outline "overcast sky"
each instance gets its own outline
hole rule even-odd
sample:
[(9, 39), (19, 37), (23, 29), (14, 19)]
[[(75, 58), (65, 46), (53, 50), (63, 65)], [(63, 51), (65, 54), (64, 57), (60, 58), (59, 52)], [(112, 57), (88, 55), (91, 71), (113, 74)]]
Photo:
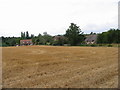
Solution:
[(54, 35), (61, 34), (65, 34), (66, 29), (69, 27), (70, 23), (74, 23), (78, 25), (84, 33), (96, 32), (97, 33), (105, 31), (110, 29), (111, 28), (118, 28), (118, 1), (120, 0), (0, 0), (0, 36), (20, 36), (21, 31), (29, 31), (30, 35), (31, 34), (39, 35), (37, 34), (40, 33), (46, 32), (49, 34)]

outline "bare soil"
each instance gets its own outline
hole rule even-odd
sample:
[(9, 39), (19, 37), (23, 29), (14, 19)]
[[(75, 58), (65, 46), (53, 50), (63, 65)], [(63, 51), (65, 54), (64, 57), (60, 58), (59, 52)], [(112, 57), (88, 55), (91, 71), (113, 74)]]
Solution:
[(117, 88), (118, 82), (118, 48), (116, 47), (70, 47), (50, 46), (21, 46), (19, 47), (3, 47), (3, 53), (2, 57), (3, 63), (3, 87), (6, 88)]

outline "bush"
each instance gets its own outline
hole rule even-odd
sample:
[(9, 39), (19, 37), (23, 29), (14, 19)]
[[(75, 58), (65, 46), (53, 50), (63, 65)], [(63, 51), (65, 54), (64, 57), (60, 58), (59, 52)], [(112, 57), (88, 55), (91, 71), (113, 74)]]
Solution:
[(82, 45), (78, 45), (81, 46), (91, 46), (88, 44), (80, 44)]
[(82, 44), (79, 46), (86, 46), (86, 44)]
[(118, 44), (118, 47), (120, 47), (120, 44)]
[(96, 47), (97, 45), (96, 44), (92, 44), (91, 47)]
[(104, 46), (101, 44), (99, 44), (99, 46)]
[(111, 43), (110, 45), (109, 43), (108, 47), (112, 47)]

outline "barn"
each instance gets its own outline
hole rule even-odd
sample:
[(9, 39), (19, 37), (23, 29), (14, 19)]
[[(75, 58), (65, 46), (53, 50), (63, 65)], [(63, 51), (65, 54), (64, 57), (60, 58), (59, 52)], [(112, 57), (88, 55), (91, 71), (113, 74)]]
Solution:
[(24, 40), (20, 40), (20, 44), (21, 46), (24, 45), (33, 45), (32, 39), (26, 39)]

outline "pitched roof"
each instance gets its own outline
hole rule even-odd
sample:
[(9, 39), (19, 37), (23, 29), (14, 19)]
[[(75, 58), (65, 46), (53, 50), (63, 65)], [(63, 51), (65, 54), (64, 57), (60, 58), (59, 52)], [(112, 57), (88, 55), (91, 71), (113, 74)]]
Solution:
[(93, 40), (96, 41), (97, 39), (97, 35), (90, 35), (85, 37), (88, 37), (84, 40), (87, 41), (92, 42)]

